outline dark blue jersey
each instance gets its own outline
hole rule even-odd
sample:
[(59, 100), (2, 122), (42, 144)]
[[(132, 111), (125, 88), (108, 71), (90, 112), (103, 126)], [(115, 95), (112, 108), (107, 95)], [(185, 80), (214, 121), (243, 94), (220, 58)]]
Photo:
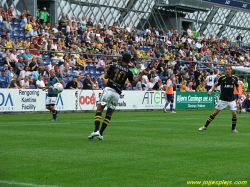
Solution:
[(59, 94), (55, 92), (51, 89), (53, 88), (49, 88), (52, 84), (52, 87), (55, 83), (59, 83), (59, 79), (56, 77), (52, 78), (51, 76), (48, 80), (48, 92), (49, 96), (52, 95), (57, 95)]

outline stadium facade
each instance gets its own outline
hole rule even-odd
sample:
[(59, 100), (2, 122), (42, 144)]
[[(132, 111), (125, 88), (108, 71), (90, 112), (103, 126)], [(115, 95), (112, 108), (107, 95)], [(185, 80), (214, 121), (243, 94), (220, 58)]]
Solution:
[(76, 18), (85, 16), (87, 20), (90, 16), (96, 24), (100, 19), (104, 19), (104, 24), (111, 25), (115, 22), (118, 22), (119, 26), (124, 27), (128, 22), (132, 28), (133, 27), (143, 32), (148, 26), (154, 26), (162, 28), (166, 31), (169, 29), (176, 29), (180, 34), (182, 25), (185, 30), (189, 26), (196, 27), (198, 32), (205, 34), (207, 38), (211, 35), (222, 37), (226, 37), (234, 43), (239, 33), (241, 33), (243, 37), (243, 43), (250, 44), (250, 19), (250, 1), (248, 0), (243, 1), (223, 0), (123, 0), (119, 1), (115, 0), (2, 0), (0, 3), (6, 9), (11, 6), (15, 8), (15, 14), (20, 14), (23, 10), (27, 9), (31, 10), (31, 14), (35, 15), (37, 5), (41, 7), (46, 6), (51, 15), (51, 23), (58, 22), (63, 12), (70, 17), (75, 16)]

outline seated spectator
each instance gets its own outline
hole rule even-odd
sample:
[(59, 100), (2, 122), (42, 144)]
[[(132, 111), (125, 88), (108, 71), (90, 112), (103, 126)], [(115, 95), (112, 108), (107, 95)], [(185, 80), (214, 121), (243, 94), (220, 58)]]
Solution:
[(10, 68), (10, 66), (15, 67), (15, 62), (12, 61), (15, 60), (11, 57), (10, 50), (9, 49), (5, 49), (5, 53), (2, 55), (3, 63), (3, 64), (7, 64)]
[(33, 57), (31, 63), (29, 65), (29, 70), (32, 72), (37, 71), (38, 67), (37, 60), (35, 57)]
[(30, 88), (29, 84), (30, 86), (29, 81), (29, 77), (27, 76), (26, 75), (22, 81), (21, 79), (21, 84), (23, 89), (29, 89)]
[(154, 91), (153, 86), (154, 88), (154, 79), (152, 78), (150, 78), (150, 81), (146, 84), (145, 89), (145, 91)]
[(8, 33), (12, 32), (13, 30), (11, 25), (10, 18), (7, 18), (3, 25), (3, 30), (4, 30)]
[(135, 90), (139, 91), (143, 91), (142, 81), (142, 77), (137, 83), (135, 87)]
[(81, 82), (81, 78), (82, 77), (78, 76), (77, 81), (77, 85), (78, 89), (83, 89), (83, 83)]
[(21, 71), (19, 77), (20, 75), (23, 80), (26, 76), (28, 77), (33, 75), (33, 73), (29, 71), (29, 66), (25, 66), (24, 70)]
[(27, 22), (24, 27), (26, 35), (30, 30), (32, 30), (33, 27), (31, 23), (30, 19), (27, 19)]
[(83, 89), (92, 90), (92, 85), (93, 83), (91, 79), (89, 74), (87, 74), (83, 82)]
[(64, 88), (67, 89), (74, 89), (72, 90), (77, 89), (78, 89), (78, 86), (77, 81), (78, 77), (73, 77), (73, 80), (67, 83), (66, 87)]
[(77, 65), (79, 66), (84, 70), (86, 70), (86, 64), (85, 60), (82, 53), (81, 55), (80, 53), (80, 57), (76, 60)]
[(13, 67), (9, 67), (9, 76), (11, 81), (17, 78), (17, 76), (15, 72), (13, 71)]
[(164, 86), (162, 80), (160, 79), (157, 80), (159, 81), (155, 83), (152, 89), (155, 90), (159, 91), (163, 91), (164, 90)]
[(6, 70), (4, 69), (1, 70), (0, 80), (1, 84), (1, 88), (9, 88), (10, 86), (11, 81), (10, 80), (9, 76), (6, 75)]
[(95, 78), (94, 76), (92, 83), (92, 90), (99, 90), (99, 86), (97, 80), (96, 76)]
[(21, 78), (19, 75), (18, 77), (12, 80), (10, 86), (10, 88), (17, 89), (22, 89)]
[(33, 37), (31, 38), (36, 37), (38, 36), (38, 31), (37, 33), (38, 27), (39, 26), (34, 26), (33, 29), (29, 30), (27, 34), (26, 33), (26, 37)]
[(43, 76), (43, 80), (45, 84), (46, 87), (48, 84), (49, 75), (48, 74), (44, 74)]
[(26, 57), (28, 59), (29, 63), (32, 61), (33, 56), (31, 54), (29, 49), (27, 48), (26, 47), (25, 52), (23, 55), (24, 60)]
[(205, 89), (206, 82), (204, 81), (205, 82), (201, 82), (200, 85), (197, 86), (196, 91), (199, 92), (206, 92), (206, 87)]
[(43, 76), (41, 75), (39, 75), (39, 77), (37, 81), (36, 80), (36, 84), (37, 88), (41, 89), (45, 88), (45, 84), (43, 80)]

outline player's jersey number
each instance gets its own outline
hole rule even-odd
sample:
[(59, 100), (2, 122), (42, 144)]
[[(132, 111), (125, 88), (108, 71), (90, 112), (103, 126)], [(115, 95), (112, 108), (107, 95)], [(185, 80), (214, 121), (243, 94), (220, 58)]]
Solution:
[(115, 71), (115, 75), (113, 80), (118, 83), (122, 83), (126, 78), (126, 72), (123, 71), (117, 68), (113, 71)]

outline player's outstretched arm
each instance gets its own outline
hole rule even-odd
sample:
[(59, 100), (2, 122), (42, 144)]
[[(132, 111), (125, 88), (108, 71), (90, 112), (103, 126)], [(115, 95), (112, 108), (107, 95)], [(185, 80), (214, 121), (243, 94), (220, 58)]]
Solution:
[(216, 85), (212, 86), (212, 87), (208, 92), (209, 97), (210, 96), (213, 90), (214, 91), (217, 87), (217, 85)]
[(137, 82), (141, 79), (143, 75), (147, 75), (148, 73), (148, 72), (145, 68), (136, 78), (133, 82), (130, 83), (134, 86), (136, 86)]

